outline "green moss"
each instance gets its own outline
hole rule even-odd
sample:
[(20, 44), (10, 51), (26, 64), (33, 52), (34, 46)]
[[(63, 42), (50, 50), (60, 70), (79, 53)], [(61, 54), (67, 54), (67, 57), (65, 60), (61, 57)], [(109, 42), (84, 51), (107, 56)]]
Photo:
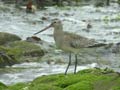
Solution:
[[(20, 53), (15, 51), (17, 50), (11, 49), (6, 47), (0, 46), (0, 53), (1, 51), (0, 60), (0, 67), (3, 67), (7, 65), (11, 66), (12, 65), (19, 62), (17, 60), (16, 58), (17, 58), (19, 54)], [(13, 51), (14, 51), (14, 52), (13, 53)], [(11, 54), (11, 52), (12, 52), (12, 53)]]
[(0, 82), (0, 90), (7, 90), (7, 86)]
[(114, 87), (113, 90), (120, 90), (120, 86), (116, 87)]
[[(105, 72), (104, 70), (98, 69), (86, 69), (88, 70), (83, 70), (79, 72), (75, 75), (74, 74), (62, 75), (63, 74), (55, 75), (43, 76), (35, 79), (31, 84), (32, 85), (34, 85), (32, 86), (39, 84), (37, 83), (41, 84), (44, 84), (54, 86), (52, 87), (56, 86), (60, 88), (62, 88), (62, 90), (94, 90), (95, 87), (95, 89), (95, 90), (97, 90), (96, 88), (99, 88), (100, 85), (100, 87), (102, 86), (97, 83), (100, 82), (105, 81), (105, 83), (104, 82), (103, 86), (109, 86), (110, 84), (112, 89), (113, 86), (118, 86), (119, 82), (117, 81), (113, 82), (115, 83), (115, 85), (113, 84), (111, 85), (111, 81), (118, 75), (114, 74), (116, 73), (110, 72), (107, 73), (107, 71)], [(109, 84), (105, 84), (107, 82)], [(103, 70), (105, 73), (104, 75)], [(45, 89), (48, 90), (50, 89)], [(117, 87), (113, 87), (115, 88)]]
[(36, 45), (30, 42), (22, 41), (17, 41), (12, 43), (11, 42), (10, 47), (19, 48), (22, 50), (26, 51), (31, 50), (38, 49), (42, 50), (41, 49), (38, 45)]
[(14, 55), (15, 57), (16, 58), (20, 58), (18, 57), (22, 56), (22, 50), (18, 48), (8, 48), (7, 54), (10, 55)]
[[(27, 89), (27, 86), (29, 84), (25, 83), (17, 83), (17, 84), (10, 86), (9, 85), (9, 90), (25, 90)], [(25, 89), (25, 88), (26, 88), (26, 89)]]
[[(0, 52), (2, 52), (6, 55), (8, 56), (12, 56), (13, 55), (14, 56), (14, 60), (16, 60), (15, 57), (19, 57), (17, 56), (21, 55), (21, 53), (19, 49), (13, 49), (8, 47), (0, 46)], [(0, 57), (0, 61), (2, 61), (3, 60), (4, 61), (2, 57), (1, 55)]]
[(107, 75), (107, 78), (102, 78), (102, 79), (97, 81), (97, 82), (94, 83), (94, 89), (97, 90), (114, 90), (114, 89), (119, 87), (120, 83), (117, 79), (120, 79), (120, 77), (116, 78), (117, 77), (113, 75), (113, 76), (109, 78)]
[(47, 84), (32, 84), (31, 86), (30, 84), (29, 90), (64, 90), (62, 88), (55, 86), (54, 86)]
[(14, 48), (8, 47), (0, 46), (0, 51), (5, 53), (9, 55), (14, 55), (16, 57), (21, 56), (22, 52), (22, 50), (18, 48)]
[[(114, 87), (112, 87), (112, 90), (120, 90), (120, 77), (119, 75), (116, 79), (115, 77), (114, 83), (115, 83)], [(112, 80), (112, 82), (113, 82), (113, 81)]]
[(71, 85), (64, 89), (65, 90), (93, 90), (92, 84), (90, 82), (86, 81), (83, 81), (79, 82), (75, 84)]
[(20, 50), (23, 55), (28, 56), (43, 56), (44, 54), (44, 53), (40, 46), (37, 45), (33, 43), (24, 41), (18, 41), (11, 43), (9, 46), (14, 49)]
[(84, 74), (86, 75), (81, 75), (77, 74), (79, 75), (71, 75), (67, 77), (63, 78), (59, 81), (58, 80), (57, 85), (63, 88), (65, 88), (71, 85), (75, 84), (79, 82), (86, 81), (91, 82), (96, 80), (97, 78), (97, 76), (93, 75), (88, 74), (90, 75)]
[(41, 83), (46, 84), (54, 85), (61, 79), (65, 77), (64, 75), (51, 75), (49, 76), (44, 76), (36, 78), (32, 83), (33, 84)]

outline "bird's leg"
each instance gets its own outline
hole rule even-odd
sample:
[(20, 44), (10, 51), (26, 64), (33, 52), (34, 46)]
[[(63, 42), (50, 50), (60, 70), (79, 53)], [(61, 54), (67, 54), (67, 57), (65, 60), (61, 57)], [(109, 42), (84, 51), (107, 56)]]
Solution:
[(65, 76), (67, 73), (68, 69), (71, 64), (71, 52), (69, 55), (69, 62), (65, 72)]
[(74, 74), (76, 74), (77, 64), (77, 53), (75, 56), (75, 65)]

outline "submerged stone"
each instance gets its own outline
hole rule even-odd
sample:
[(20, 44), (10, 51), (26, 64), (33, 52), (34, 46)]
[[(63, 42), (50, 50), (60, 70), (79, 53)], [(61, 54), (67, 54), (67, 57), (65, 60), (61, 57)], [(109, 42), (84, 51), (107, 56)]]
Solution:
[(31, 61), (33, 62), (38, 60), (44, 55), (44, 51), (45, 50), (41, 49), (41, 47), (33, 43), (24, 41), (14, 41), (16, 42), (9, 43), (8, 47), (0, 46), (0, 67), (5, 67), (6, 65), (10, 66), (17, 63), (26, 62), (27, 60), (27, 62)]

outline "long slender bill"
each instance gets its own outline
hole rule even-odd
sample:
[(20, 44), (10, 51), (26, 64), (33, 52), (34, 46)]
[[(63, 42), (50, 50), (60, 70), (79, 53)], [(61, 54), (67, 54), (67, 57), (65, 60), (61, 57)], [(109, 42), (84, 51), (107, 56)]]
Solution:
[(50, 25), (41, 30), (36, 33), (33, 34), (35, 35), (44, 31), (50, 28), (52, 25)]

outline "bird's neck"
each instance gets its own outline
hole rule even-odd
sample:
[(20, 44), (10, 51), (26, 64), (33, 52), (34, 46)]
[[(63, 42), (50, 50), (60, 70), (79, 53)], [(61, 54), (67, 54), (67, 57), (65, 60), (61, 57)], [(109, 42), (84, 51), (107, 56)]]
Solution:
[(57, 27), (55, 27), (54, 30), (54, 39), (57, 47), (60, 48), (61, 48), (64, 36), (63, 27), (61, 26)]
[(63, 26), (61, 25), (54, 27), (54, 31), (63, 31)]

